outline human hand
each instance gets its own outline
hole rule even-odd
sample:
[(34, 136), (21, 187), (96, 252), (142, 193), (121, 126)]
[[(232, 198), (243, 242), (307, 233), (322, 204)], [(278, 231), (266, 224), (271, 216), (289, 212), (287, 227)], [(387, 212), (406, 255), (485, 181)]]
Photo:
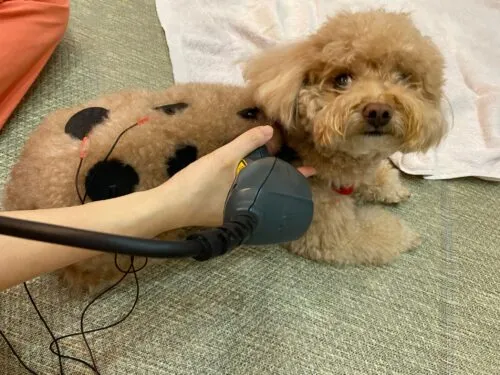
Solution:
[[(184, 227), (191, 226), (214, 227), (222, 224), (224, 205), (231, 186), (235, 178), (236, 168), (240, 160), (259, 147), (269, 143), (273, 135), (273, 128), (269, 126), (264, 126), (251, 129), (231, 142), (194, 162), (176, 174), (163, 185), (158, 188), (166, 194), (173, 195), (182, 202), (183, 211), (177, 213)], [(307, 178), (315, 174), (315, 170), (311, 167), (301, 167), (297, 169)]]

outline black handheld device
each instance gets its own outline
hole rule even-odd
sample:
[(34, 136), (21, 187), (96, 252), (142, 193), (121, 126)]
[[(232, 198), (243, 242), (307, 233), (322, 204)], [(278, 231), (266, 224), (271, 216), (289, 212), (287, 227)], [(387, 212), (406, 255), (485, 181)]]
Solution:
[(291, 165), (280, 159), (270, 156), (265, 147), (260, 147), (242, 160), (238, 166), (235, 179), (226, 199), (224, 214), (224, 223), (221, 227), (204, 230), (190, 236), (185, 241), (165, 241), (153, 239), (145, 239), (90, 231), (0, 216), (0, 234), (40, 241), (107, 252), (139, 256), (162, 258), (177, 257), (192, 257), (198, 260), (206, 260), (223, 254), (243, 244), (256, 245), (274, 244), (292, 241), (302, 236), (307, 230), (312, 222), (313, 212), (312, 194), (307, 179)]
[(255, 228), (245, 241), (246, 244), (257, 245), (273, 244), (293, 241), (306, 232), (312, 220), (313, 212), (312, 195), (307, 179), (288, 163), (275, 157), (270, 157), (265, 147), (261, 147), (245, 158), (238, 167), (239, 172), (228, 195), (224, 213), (224, 221), (232, 221), (240, 215), (245, 214), (254, 216), (256, 223)]

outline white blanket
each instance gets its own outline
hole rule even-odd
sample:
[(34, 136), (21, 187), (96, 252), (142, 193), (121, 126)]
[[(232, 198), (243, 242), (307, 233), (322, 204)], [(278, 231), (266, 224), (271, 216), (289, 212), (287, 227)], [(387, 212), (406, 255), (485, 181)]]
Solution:
[[(402, 170), (409, 174), (422, 175), (430, 179), (446, 179), (471, 176), (500, 181), (500, 33), (500, 0), (411, 0), (226, 0), (156, 0), (158, 15), (165, 32), (176, 82), (216, 82), (242, 84), (241, 61), (262, 49), (284, 42), (300, 38), (312, 32), (331, 15), (340, 9), (364, 10), (381, 6), (391, 10), (411, 11), (416, 25), (426, 34), (431, 36), (440, 47), (446, 59), (446, 94), (453, 110), (454, 122), (452, 130), (440, 147), (425, 154), (393, 155), (392, 160)], [(448, 118), (451, 123), (451, 111), (448, 109)], [(445, 102), (445, 108), (451, 108)]]

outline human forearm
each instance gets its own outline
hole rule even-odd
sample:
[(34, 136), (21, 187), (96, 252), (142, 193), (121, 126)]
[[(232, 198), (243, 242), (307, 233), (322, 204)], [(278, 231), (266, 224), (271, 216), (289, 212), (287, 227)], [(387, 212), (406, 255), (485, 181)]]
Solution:
[[(186, 210), (182, 198), (178, 196), (171, 186), (167, 185), (159, 188), (144, 192), (140, 192), (107, 201), (94, 202), (81, 206), (62, 208), (27, 211), (2, 212), (1, 215), (16, 218), (114, 234), (142, 237), (153, 237), (164, 231), (186, 226), (185, 216), (181, 213)], [(0, 290), (40, 275), (98, 255), (99, 252), (4, 236), (0, 236)], [(165, 210), (169, 210), (170, 215), (165, 215)]]

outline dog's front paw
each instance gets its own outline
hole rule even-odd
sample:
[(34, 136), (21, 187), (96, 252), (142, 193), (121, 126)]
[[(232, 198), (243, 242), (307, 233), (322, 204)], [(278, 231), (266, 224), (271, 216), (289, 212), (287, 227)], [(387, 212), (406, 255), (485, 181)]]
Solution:
[(389, 204), (395, 204), (406, 201), (411, 197), (411, 192), (404, 186), (400, 183), (392, 185), (374, 186), (365, 186), (359, 190), (358, 197), (365, 201), (370, 202), (379, 202)]
[(389, 204), (394, 204), (406, 201), (410, 198), (411, 194), (409, 190), (402, 183), (399, 177), (399, 171), (390, 165), (389, 161), (383, 161), (378, 168), (372, 181), (362, 183), (358, 190), (358, 197), (363, 200), (369, 202), (379, 202)]
[(382, 188), (377, 195), (377, 200), (384, 203), (390, 204), (394, 204), (406, 201), (410, 198), (411, 192), (406, 187), (400, 184), (395, 186), (386, 187), (387, 189)]

